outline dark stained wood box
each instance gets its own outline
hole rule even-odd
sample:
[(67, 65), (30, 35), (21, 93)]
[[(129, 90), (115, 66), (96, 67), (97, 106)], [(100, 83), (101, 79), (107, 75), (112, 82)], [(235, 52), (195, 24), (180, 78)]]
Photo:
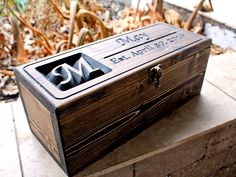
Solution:
[(189, 98), (200, 93), (210, 51), (211, 40), (207, 37), (189, 32), (166, 24), (161, 23), (142, 28), (96, 42), (28, 64), (18, 67), (14, 69), (29, 125), (33, 133), (68, 175), (72, 176), (115, 147), (151, 123), (159, 119)]

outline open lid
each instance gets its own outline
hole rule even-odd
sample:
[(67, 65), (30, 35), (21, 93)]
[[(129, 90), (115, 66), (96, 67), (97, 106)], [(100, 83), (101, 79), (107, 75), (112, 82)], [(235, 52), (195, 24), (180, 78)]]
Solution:
[(152, 61), (157, 60), (164, 56), (185, 48), (190, 45), (193, 45), (198, 42), (206, 39), (206, 37), (183, 30), (163, 23), (152, 25), (105, 39), (100, 41), (53, 56), (47, 58), (47, 59), (38, 61), (31, 64), (27, 64), (23, 68), (30, 77), (31, 77), (53, 97), (56, 99), (64, 99), (81, 92), (87, 89), (111, 79)]

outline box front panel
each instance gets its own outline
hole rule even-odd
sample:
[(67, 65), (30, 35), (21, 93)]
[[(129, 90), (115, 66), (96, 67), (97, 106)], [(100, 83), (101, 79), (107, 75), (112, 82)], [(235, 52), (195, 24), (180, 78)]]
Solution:
[[(149, 82), (149, 70), (151, 66), (140, 71), (129, 77), (133, 81), (126, 87), (114, 91), (107, 96), (82, 107), (76, 107), (76, 104), (72, 107), (64, 112), (58, 113), (59, 117), (59, 124), (61, 131), (61, 136), (63, 141), (65, 158), (67, 162), (68, 171), (72, 174), (74, 174), (102, 154), (108, 151), (116, 142), (125, 140), (125, 137), (130, 135), (135, 129), (146, 124), (154, 119), (159, 119), (168, 109), (176, 106), (182, 101), (187, 98), (200, 93), (202, 83), (204, 76), (210, 49), (208, 48), (204, 50), (170, 66), (168, 65), (176, 59), (167, 59), (153, 65), (162, 64), (162, 75), (160, 81), (160, 85), (158, 88)], [(119, 82), (126, 82), (126, 80), (122, 80)]]

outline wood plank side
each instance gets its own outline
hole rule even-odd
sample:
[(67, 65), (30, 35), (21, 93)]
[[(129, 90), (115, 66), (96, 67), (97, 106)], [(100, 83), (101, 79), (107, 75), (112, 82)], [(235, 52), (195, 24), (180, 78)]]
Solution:
[(203, 78), (201, 74), (201, 79), (198, 80), (194, 77), (193, 80), (189, 81), (167, 94), (150, 102), (134, 110), (129, 114), (119, 119), (127, 119), (128, 120), (119, 126), (115, 128), (111, 131), (106, 133), (105, 136), (97, 137), (87, 142), (89, 144), (83, 145), (82, 149), (78, 147), (69, 149), (69, 152), (66, 153), (67, 161), (68, 168), (71, 175), (74, 175), (78, 170), (82, 169), (92, 162), (96, 159), (98, 159), (105, 154), (109, 152), (121, 143), (125, 142), (140, 131), (163, 117), (168, 114), (168, 112), (177, 107), (181, 105), (190, 95), (185, 94), (188, 89), (195, 90), (193, 89), (200, 90), (201, 84)]
[[(71, 112), (65, 117), (59, 117), (59, 123), (61, 127), (61, 132), (64, 144), (64, 152), (66, 157), (69, 170), (68, 171), (72, 174), (91, 162), (93, 158), (97, 158), (100, 154), (110, 147), (111, 143), (119, 140), (122, 141), (125, 134), (139, 126), (148, 122), (149, 119), (152, 120), (153, 116), (158, 114), (162, 115), (164, 110), (180, 102), (189, 96), (195, 95), (199, 93), (201, 89), (201, 85), (203, 80), (210, 49), (209, 48), (180, 62), (164, 70), (160, 88), (156, 88), (148, 83), (148, 70), (142, 70), (138, 75), (140, 79), (139, 82), (135, 82), (103, 99), (97, 101), (83, 108), (76, 111), (66, 110)], [(161, 64), (165, 65), (166, 60)]]
[[(163, 71), (160, 88), (157, 88), (148, 82), (148, 69), (144, 70), (139, 73), (137, 73), (139, 80), (136, 80), (125, 88), (120, 89), (115, 91), (115, 92), (111, 90), (109, 96), (102, 99), (99, 99), (95, 102), (84, 107), (78, 107), (74, 106), (69, 108), (63, 112), (58, 113), (59, 117), (60, 126), (63, 127), (62, 132), (62, 136), (67, 137), (64, 142), (67, 149), (67, 143), (74, 142), (69, 139), (73, 137), (78, 140), (88, 135), (88, 132), (96, 131), (102, 128), (104, 124), (108, 124), (114, 121), (116, 119), (111, 119), (111, 115), (118, 115), (127, 114), (127, 110), (135, 106), (141, 106), (137, 103), (141, 104), (154, 96), (157, 97), (163, 94), (177, 85), (182, 83), (186, 79), (190, 77), (199, 72), (204, 71), (207, 63), (207, 58), (209, 53), (209, 49), (203, 51), (198, 55), (203, 59), (196, 61), (196, 55), (192, 56), (185, 60), (181, 62), (173, 68), (170, 67)], [(126, 82), (125, 78), (122, 82)], [(69, 148), (72, 144), (68, 144)], [(97, 95), (92, 95), (95, 97)]]
[[(147, 79), (143, 77), (148, 77), (149, 69), (157, 65), (157, 62), (151, 62), (153, 63), (143, 65), (137, 69), (135, 73), (129, 71), (115, 78), (106, 83), (106, 85), (92, 87), (90, 90), (93, 89), (92, 91), (85, 91), (81, 94), (71, 96), (72, 101), (66, 102), (58, 108), (58, 112), (57, 113), (59, 117), (65, 117), (72, 113), (77, 111), (83, 107), (88, 107), (98, 100), (111, 95), (117, 95), (118, 92), (123, 90), (128, 85), (139, 82), (142, 78)], [(169, 55), (164, 58), (158, 63), (162, 65), (163, 70), (170, 67), (176, 63), (181, 61), (185, 59), (189, 59), (197, 62), (191, 64), (187, 69), (191, 72), (192, 69), (196, 70), (200, 67), (196, 65), (202, 65), (206, 66), (207, 62), (207, 59), (209, 55), (209, 48), (206, 50), (207, 47), (196, 55), (195, 50), (201, 46), (195, 46), (193, 50), (193, 48), (188, 49), (188, 52), (184, 51), (179, 51), (179, 54), (175, 55)], [(140, 82), (141, 86), (139, 91), (141, 91), (143, 85), (150, 87), (146, 83)], [(193, 54), (187, 57), (184, 54), (189, 52), (189, 49)], [(184, 72), (179, 72), (178, 75), (182, 73)], [(163, 83), (163, 78), (162, 81)]]
[(57, 145), (53, 127), (50, 113), (41, 103), (37, 101), (33, 95), (20, 83), (19, 84), (20, 90), (22, 95), (23, 101), (27, 114), (29, 124), (32, 131), (39, 139), (42, 143), (53, 156), (60, 162), (59, 151)]

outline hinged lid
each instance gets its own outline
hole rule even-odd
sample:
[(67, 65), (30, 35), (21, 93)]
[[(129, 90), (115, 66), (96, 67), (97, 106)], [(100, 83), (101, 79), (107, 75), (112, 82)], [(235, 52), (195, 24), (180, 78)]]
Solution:
[(185, 48), (198, 42), (203, 40), (205, 37), (162, 23), (157, 24), (145, 27), (129, 32), (102, 40), (55, 56), (48, 57), (48, 59), (42, 60), (25, 66), (24, 70), (39, 84), (52, 96), (56, 99), (64, 99), (82, 91), (118, 76), (125, 72), (130, 71), (145, 64), (154, 60), (157, 60), (164, 56)]

